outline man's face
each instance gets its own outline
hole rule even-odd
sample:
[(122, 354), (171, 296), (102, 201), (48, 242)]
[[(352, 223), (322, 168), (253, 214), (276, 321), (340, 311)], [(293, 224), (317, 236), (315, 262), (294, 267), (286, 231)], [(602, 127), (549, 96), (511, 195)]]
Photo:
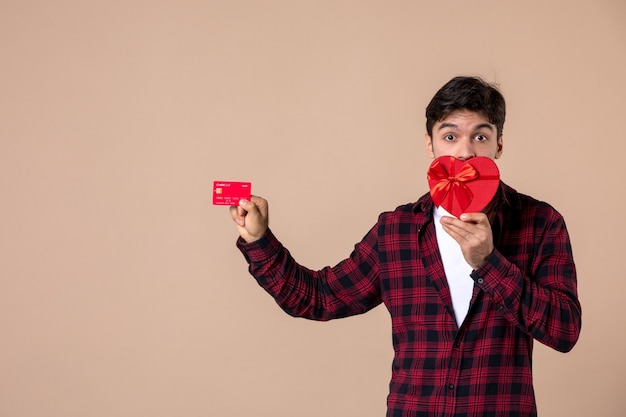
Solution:
[(495, 160), (502, 155), (502, 134), (498, 138), (496, 126), (490, 122), (485, 116), (479, 113), (463, 110), (459, 110), (452, 113), (444, 119), (434, 124), (432, 131), (432, 137), (427, 134), (425, 136), (427, 151), (432, 158), (449, 155), (461, 160), (467, 160), (477, 156), (484, 156)]

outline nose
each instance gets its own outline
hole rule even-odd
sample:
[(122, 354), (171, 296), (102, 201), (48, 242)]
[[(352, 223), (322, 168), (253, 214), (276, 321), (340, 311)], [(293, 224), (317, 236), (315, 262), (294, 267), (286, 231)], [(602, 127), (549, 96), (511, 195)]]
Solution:
[(457, 150), (456, 154), (456, 158), (465, 161), (470, 159), (476, 156), (474, 148), (472, 141), (468, 138), (464, 138), (464, 140), (460, 141)]

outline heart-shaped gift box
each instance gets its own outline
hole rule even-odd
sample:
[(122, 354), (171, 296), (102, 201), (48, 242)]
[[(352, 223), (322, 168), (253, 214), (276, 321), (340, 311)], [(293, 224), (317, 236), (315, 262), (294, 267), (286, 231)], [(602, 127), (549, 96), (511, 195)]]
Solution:
[(436, 207), (442, 207), (451, 214), (458, 218), (462, 213), (479, 212), (489, 204), (495, 195), (499, 186), (500, 176), (499, 169), (493, 160), (487, 157), (474, 157), (464, 161), (451, 156), (442, 156), (437, 158), (431, 163), (427, 176), (431, 196)]

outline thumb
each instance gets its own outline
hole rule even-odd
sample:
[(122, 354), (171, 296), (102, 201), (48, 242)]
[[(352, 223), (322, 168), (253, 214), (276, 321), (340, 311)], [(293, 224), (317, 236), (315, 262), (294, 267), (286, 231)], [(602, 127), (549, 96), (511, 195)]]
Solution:
[(268, 219), (268, 208), (267, 201), (259, 197), (251, 196), (250, 200), (243, 199), (239, 201), (239, 208), (247, 212), (243, 218), (244, 221), (243, 226), (250, 237), (258, 239), (264, 234), (268, 227), (269, 220)]
[(489, 222), (487, 216), (483, 213), (477, 212), (479, 213), (464, 213), (460, 215), (459, 219), (465, 222), (473, 223), (476, 224), (489, 225)]
[(238, 209), (240, 212), (251, 220), (257, 220), (260, 216), (260, 211), (257, 205), (253, 202), (251, 196), (251, 200), (244, 199), (240, 199)]
[(268, 205), (266, 200), (260, 197), (252, 195), (249, 201), (244, 199), (242, 205), (243, 208), (249, 213), (253, 212), (255, 216), (259, 216), (266, 219), (268, 212)]

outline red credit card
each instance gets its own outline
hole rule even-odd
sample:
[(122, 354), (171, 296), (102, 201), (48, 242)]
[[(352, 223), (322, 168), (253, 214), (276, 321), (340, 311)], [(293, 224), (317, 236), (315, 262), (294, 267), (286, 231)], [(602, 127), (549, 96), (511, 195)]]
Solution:
[(213, 186), (213, 205), (226, 205), (231, 206), (239, 204), (239, 200), (244, 199), (249, 200), (251, 196), (251, 183), (249, 182), (214, 181)]

